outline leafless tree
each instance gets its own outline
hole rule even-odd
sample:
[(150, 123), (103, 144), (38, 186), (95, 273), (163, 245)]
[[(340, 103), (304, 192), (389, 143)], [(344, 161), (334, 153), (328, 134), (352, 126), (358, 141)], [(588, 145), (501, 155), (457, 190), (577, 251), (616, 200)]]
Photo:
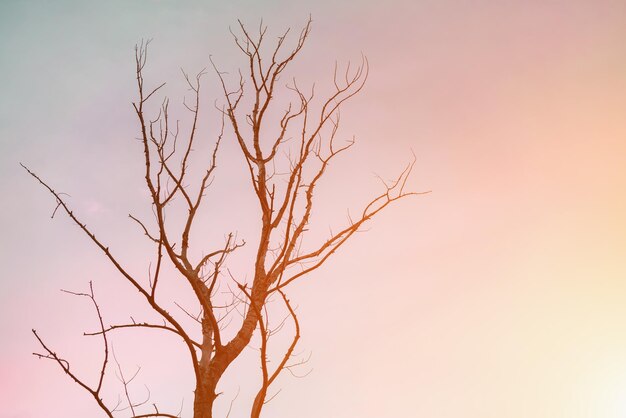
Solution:
[[(151, 412), (137, 412), (147, 401), (133, 401), (127, 386), (134, 377), (126, 379), (118, 362), (115, 372), (124, 389), (124, 400), (111, 407), (102, 399), (101, 390), (108, 370), (111, 350), (107, 335), (122, 328), (153, 328), (176, 334), (186, 349), (195, 378), (194, 418), (213, 418), (218, 384), (225, 372), (259, 332), (261, 379), (250, 413), (251, 418), (260, 417), (264, 406), (271, 398), (268, 391), (280, 373), (292, 368), (294, 351), (300, 337), (298, 317), (287, 293), (290, 284), (320, 267), (373, 217), (398, 200), (417, 193), (407, 192), (404, 187), (414, 165), (414, 158), (392, 182), (385, 182), (382, 191), (368, 202), (358, 215), (324, 241), (307, 249), (302, 248), (303, 237), (307, 235), (314, 206), (317, 186), (332, 161), (352, 147), (354, 140), (338, 143), (336, 139), (340, 122), (340, 107), (363, 89), (368, 75), (368, 61), (364, 56), (359, 66), (342, 69), (335, 65), (333, 92), (321, 100), (313, 92), (302, 90), (294, 79), (286, 85), (279, 83), (280, 76), (301, 51), (310, 33), (310, 19), (294, 40), (294, 46), (287, 51), (288, 29), (268, 48), (263, 24), (253, 35), (240, 21), (234, 41), (246, 60), (245, 70), (241, 70), (233, 88), (227, 75), (211, 60), (223, 97), (223, 107), (216, 106), (222, 122), (213, 147), (202, 175), (194, 179), (189, 169), (198, 132), (202, 71), (194, 77), (182, 72), (194, 98), (193, 104), (184, 106), (191, 112), (191, 125), (184, 139), (170, 116), (168, 99), (164, 99), (157, 115), (150, 117), (145, 106), (158, 96), (163, 85), (146, 89), (144, 74), (149, 42), (142, 42), (135, 51), (138, 98), (133, 105), (138, 120), (145, 170), (145, 178), (155, 219), (150, 222), (128, 215), (155, 247), (154, 268), (147, 280), (130, 274), (123, 262), (72, 210), (63, 194), (56, 191), (34, 172), (23, 166), (56, 200), (58, 210), (64, 212), (102, 252), (125, 280), (141, 294), (147, 305), (162, 319), (162, 323), (132, 322), (106, 326), (91, 285), (88, 293), (69, 292), (90, 299), (95, 307), (100, 326), (97, 332), (85, 333), (103, 337), (104, 355), (96, 388), (89, 386), (69, 368), (69, 363), (54, 352), (33, 329), (34, 335), (44, 351), (34, 355), (55, 361), (71, 379), (86, 390), (109, 418), (122, 411), (134, 417), (172, 417), (180, 415), (163, 413), (153, 404)], [(193, 257), (191, 237), (195, 221), (216, 171), (219, 148), (226, 131), (236, 142), (246, 165), (251, 188), (258, 202), (261, 234), (255, 239), (256, 255), (250, 268), (253, 273), (247, 280), (235, 277), (227, 267), (228, 257), (246, 243), (231, 232), (218, 248), (205, 249), (202, 257)], [(181, 306), (184, 313), (192, 317), (198, 329), (191, 329), (164, 307), (165, 295), (157, 293), (165, 263), (170, 263), (192, 292), (201, 314), (195, 315)], [(282, 323), (272, 329), (269, 320), (268, 301), (272, 298), (282, 305), (293, 334), (283, 354), (270, 363), (268, 349), (271, 337), (282, 328)], [(175, 200), (184, 202), (186, 213), (181, 229), (174, 231), (166, 215)], [(290, 98), (273, 127), (267, 122), (268, 114), (280, 95)], [(216, 291), (219, 287), (231, 289), (232, 302), (223, 303)], [(241, 315), (236, 321), (223, 321), (237, 312)], [(230, 339), (223, 336), (226, 327), (231, 328)]]

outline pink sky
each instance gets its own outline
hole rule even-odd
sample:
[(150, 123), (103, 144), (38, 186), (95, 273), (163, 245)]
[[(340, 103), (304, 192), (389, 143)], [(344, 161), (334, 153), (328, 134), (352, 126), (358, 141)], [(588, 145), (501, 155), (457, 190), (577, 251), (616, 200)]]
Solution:
[[(146, 271), (146, 242), (126, 214), (149, 210), (142, 182), (140, 153), (130, 101), (134, 99), (132, 49), (140, 38), (153, 37), (148, 77), (151, 83), (167, 82), (171, 99), (184, 95), (178, 67), (194, 72), (207, 65), (209, 53), (231, 70), (241, 63), (227, 32), (238, 18), (255, 25), (262, 16), (275, 35), (288, 26), (299, 27), (311, 12), (314, 22), (310, 40), (294, 70), (302, 80), (329, 86), (334, 61), (357, 60), (363, 50), (371, 64), (368, 87), (342, 113), (345, 137), (355, 134), (359, 143), (352, 154), (335, 165), (320, 197), (321, 233), (344, 222), (347, 208), (355, 210), (380, 187), (373, 173), (391, 178), (415, 151), (418, 163), (409, 187), (433, 193), (403, 202), (385, 213), (326, 266), (292, 289), (303, 325), (302, 353), (312, 353), (309, 377), (282, 379), (280, 395), (268, 405), (267, 416), (284, 417), (583, 418), (617, 418), (626, 415), (626, 48), (626, 4), (620, 1), (488, 2), (443, 1), (335, 2), (181, 2), (143, 0), (100, 4), (3, 2), (0, 6), (0, 131), (1, 249), (0, 300), (0, 388), (1, 418), (77, 418), (99, 416), (97, 406), (53, 365), (30, 356), (37, 346), (29, 330), (35, 328), (87, 376), (99, 359), (98, 342), (81, 336), (94, 325), (89, 304), (62, 294), (57, 289), (83, 290), (92, 279), (109, 323), (145, 311), (104, 259), (63, 215), (49, 220), (55, 202), (22, 171), (17, 162), (26, 162), (59, 190), (69, 193), (74, 210), (136, 271)], [(138, 394), (148, 383), (154, 400), (177, 410), (184, 396), (186, 417), (192, 402), (190, 372), (179, 366), (180, 350), (167, 336), (148, 334), (114, 342), (119, 358), (129, 370), (142, 363)], [(255, 228), (247, 215), (246, 181), (229, 176), (240, 162), (232, 143), (225, 148), (215, 187), (228, 197), (216, 210), (214, 240), (235, 227), (243, 236)], [(235, 373), (223, 384), (225, 408), (240, 384)], [(213, 77), (206, 77), (207, 105), (220, 95)], [(236, 416), (245, 416), (244, 384)], [(111, 400), (121, 388), (111, 377)], [(257, 355), (251, 351), (241, 369)]]

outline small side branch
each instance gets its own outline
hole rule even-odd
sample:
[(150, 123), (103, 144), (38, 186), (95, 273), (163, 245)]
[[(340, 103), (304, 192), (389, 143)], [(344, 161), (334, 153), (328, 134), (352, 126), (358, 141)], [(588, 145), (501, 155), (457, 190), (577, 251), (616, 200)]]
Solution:
[[(262, 383), (253, 403), (251, 414), (251, 418), (260, 418), (263, 406), (274, 398), (275, 395), (267, 399), (268, 390), (277, 377), (285, 370), (289, 370), (297, 365), (289, 366), (287, 363), (292, 356), (296, 346), (300, 338), (300, 325), (295, 311), (286, 295), (282, 290), (277, 289), (294, 323), (295, 332), (291, 342), (275, 369), (271, 373), (269, 369), (268, 348), (268, 344), (270, 337), (275, 333), (268, 328), (261, 308), (254, 302), (252, 297), (244, 285), (238, 284), (239, 289), (246, 295), (250, 302), (251, 309), (255, 310), (259, 318), (259, 325), (261, 340), (260, 354), (262, 374)], [(268, 305), (263, 305), (264, 311)], [(281, 324), (278, 328), (283, 328)], [(266, 311), (265, 317), (268, 317)]]
[[(60, 194), (53, 189), (36, 174), (23, 164), (19, 163), (23, 168), (46, 189), (53, 195), (60, 206), (69, 217), (91, 240), (105, 255), (122, 276), (137, 290), (142, 294), (152, 309), (159, 314), (177, 330), (179, 334), (183, 339), (188, 349), (196, 377), (198, 374), (198, 369), (197, 365), (198, 361), (193, 342), (185, 330), (176, 319), (157, 303), (154, 296), (155, 282), (151, 292), (148, 291), (128, 272), (111, 252), (107, 246), (103, 244), (87, 226), (81, 222), (61, 197)], [(168, 247), (171, 253), (171, 247)]]
[(90, 280), (89, 285), (89, 293), (80, 293), (65, 291), (64, 292), (74, 295), (88, 297), (92, 302), (97, 313), (102, 332), (104, 351), (104, 358), (101, 366), (98, 383), (95, 389), (86, 384), (83, 380), (76, 376), (70, 369), (70, 363), (60, 357), (51, 349), (46, 345), (42, 339), (34, 329), (32, 331), (40, 345), (45, 351), (45, 353), (33, 353), (36, 357), (54, 360), (69, 377), (76, 383), (84, 389), (91, 395), (102, 410), (106, 413), (108, 417), (113, 418), (113, 412), (106, 406), (101, 398), (101, 391), (109, 356), (109, 346), (106, 334), (104, 331), (103, 319), (98, 305), (95, 299), (94, 295), (92, 282)]
[[(102, 335), (114, 330), (118, 329), (129, 328), (143, 328), (160, 329), (164, 330), (169, 331), (179, 336), (181, 336), (179, 332), (174, 328), (170, 327), (166, 325), (152, 324), (144, 322), (142, 323), (120, 324), (116, 325), (109, 326), (109, 327), (100, 331), (88, 333), (86, 332), (83, 334), (86, 336), (91, 336)], [(201, 347), (199, 343), (193, 340), (191, 340), (194, 346), (199, 348)]]

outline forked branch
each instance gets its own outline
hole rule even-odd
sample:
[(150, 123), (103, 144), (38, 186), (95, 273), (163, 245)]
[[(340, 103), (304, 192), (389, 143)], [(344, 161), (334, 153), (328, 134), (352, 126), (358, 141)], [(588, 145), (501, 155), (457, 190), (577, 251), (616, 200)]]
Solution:
[(104, 354), (102, 363), (99, 374), (98, 383), (94, 389), (87, 384), (73, 372), (70, 369), (70, 363), (60, 357), (51, 349), (46, 345), (35, 329), (31, 330), (41, 346), (45, 351), (45, 353), (33, 353), (36, 357), (54, 360), (71, 379), (91, 395), (102, 410), (108, 417), (113, 418), (113, 411), (106, 406), (101, 398), (101, 391), (105, 375), (109, 354), (109, 345), (107, 337), (104, 331), (104, 325), (100, 309), (94, 297), (93, 286), (91, 280), (89, 283), (89, 293), (80, 293), (65, 291), (66, 293), (78, 296), (87, 297), (90, 299), (96, 311), (102, 332), (103, 344), (103, 350)]

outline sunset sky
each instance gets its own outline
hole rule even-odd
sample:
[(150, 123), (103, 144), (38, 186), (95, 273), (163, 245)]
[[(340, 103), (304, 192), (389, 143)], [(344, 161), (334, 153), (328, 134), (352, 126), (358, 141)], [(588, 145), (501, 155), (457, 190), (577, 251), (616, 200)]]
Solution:
[[(107, 324), (147, 317), (143, 303), (84, 235), (60, 212), (51, 220), (56, 201), (18, 165), (24, 163), (65, 194), (75, 213), (134, 271), (145, 274), (152, 256), (149, 243), (127, 214), (151, 214), (142, 174), (142, 153), (131, 102), (136, 99), (133, 47), (142, 39), (152, 39), (145, 76), (149, 86), (167, 82), (165, 93), (179, 106), (186, 91), (179, 68), (195, 73), (210, 65), (209, 56), (232, 75), (245, 63), (228, 30), (240, 20), (255, 28), (262, 17), (273, 40), (289, 26), (296, 33), (312, 15), (312, 34), (290, 74), (322, 91), (332, 85), (332, 67), (368, 56), (371, 73), (365, 90), (342, 110), (342, 137), (358, 139), (355, 148), (331, 167), (328, 180), (320, 185), (316, 237), (342, 225), (381, 189), (377, 176), (393, 178), (416, 153), (417, 162), (407, 188), (432, 193), (407, 199), (385, 211), (319, 270), (290, 289), (302, 322), (301, 358), (311, 357), (298, 380), (288, 374), (277, 383), (278, 396), (268, 404), (265, 416), (276, 418), (413, 418), (616, 418), (626, 416), (626, 1), (538, 1), (368, 0), (327, 1), (239, 0), (227, 1), (121, 0), (97, 2), (4, 0), (0, 2), (0, 391), (0, 418), (79, 418), (103, 416), (97, 405), (52, 362), (36, 359), (31, 353), (39, 349), (30, 329), (34, 328), (91, 383), (97, 380), (101, 341), (81, 335), (98, 326), (89, 302), (61, 293), (59, 289), (85, 291), (92, 280)], [(127, 371), (143, 366), (133, 388), (141, 399), (150, 387), (151, 401), (176, 414), (184, 398), (182, 417), (191, 417), (193, 381), (184, 352), (172, 337), (150, 332), (142, 334), (121, 333), (112, 341), (119, 361)], [(232, 230), (254, 243), (254, 205), (232, 134), (228, 130), (215, 182), (216, 206), (207, 221), (208, 236), (219, 243)], [(235, 394), (233, 417), (248, 416), (249, 393), (261, 377), (250, 349), (237, 370), (225, 377), (220, 407), (224, 414)], [(203, 87), (207, 132), (215, 132), (213, 103), (221, 98), (215, 74), (208, 72)], [(111, 369), (105, 400), (113, 405), (122, 389)], [(241, 271), (253, 271), (242, 261)]]

